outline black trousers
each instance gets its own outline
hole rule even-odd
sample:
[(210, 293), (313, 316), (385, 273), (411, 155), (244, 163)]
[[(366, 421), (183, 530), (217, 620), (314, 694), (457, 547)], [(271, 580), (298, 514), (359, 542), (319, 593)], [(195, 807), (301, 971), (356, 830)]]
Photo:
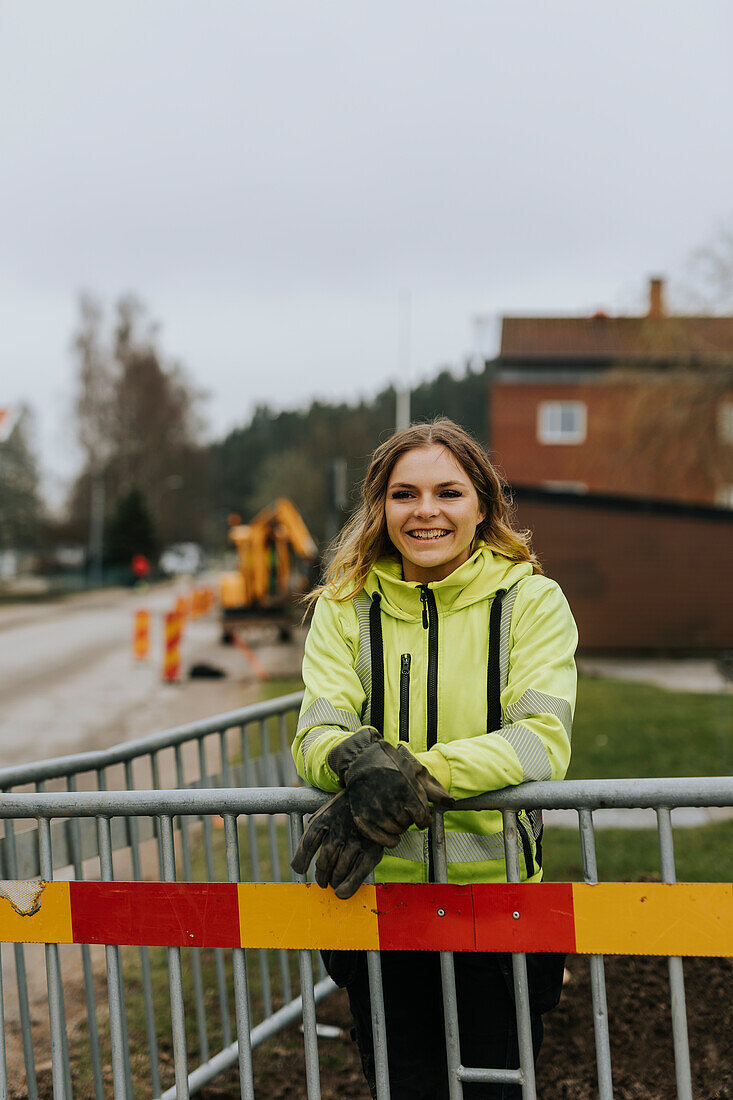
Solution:
[[(385, 952), (381, 954), (389, 1070), (392, 1100), (449, 1100), (439, 955), (416, 952)], [(455, 953), (455, 964), (461, 1060), (465, 1066), (491, 1068), (519, 1068), (511, 956), (494, 953)], [(347, 988), (362, 1065), (373, 1098), (376, 1094), (369, 990), (366, 957), (361, 952), (332, 952), (324, 954), (325, 965), (336, 983)], [(558, 1004), (562, 985), (564, 955), (527, 955), (534, 1054), (536, 1061), (543, 1035), (542, 1013)], [(465, 1100), (522, 1100), (519, 1085), (464, 1084)]]

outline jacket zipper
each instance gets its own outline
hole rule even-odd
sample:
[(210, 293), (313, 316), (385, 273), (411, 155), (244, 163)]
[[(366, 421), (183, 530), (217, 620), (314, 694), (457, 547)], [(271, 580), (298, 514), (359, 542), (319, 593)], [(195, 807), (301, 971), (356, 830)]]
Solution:
[(411, 653), (401, 654), (400, 689), (399, 718), (399, 737), (400, 741), (409, 742), (409, 736), (410, 669), (411, 663)]
[(526, 826), (517, 815), (517, 824), (524, 856), (527, 879), (533, 877), (536, 872), (529, 835)]
[[(422, 604), (422, 616), (423, 628), (428, 630), (427, 695), (427, 731), (426, 742), (428, 751), (437, 743), (437, 728), (438, 706), (437, 696), (438, 678), (438, 612), (434, 594), (425, 583), (420, 588)], [(428, 864), (428, 882), (435, 882), (435, 877), (432, 844), (432, 829), (428, 829), (426, 836)]]
[(438, 709), (437, 698), (438, 676), (438, 618), (437, 607), (434, 594), (426, 584), (420, 586), (423, 605), (423, 627), (428, 630), (427, 700), (427, 750), (431, 749), (437, 742), (437, 725)]

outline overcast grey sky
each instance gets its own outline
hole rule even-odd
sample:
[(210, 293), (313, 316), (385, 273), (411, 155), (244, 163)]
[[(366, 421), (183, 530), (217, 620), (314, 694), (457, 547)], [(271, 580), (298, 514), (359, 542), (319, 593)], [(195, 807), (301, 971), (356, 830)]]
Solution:
[(191, 2), (187, 0), (47, 0), (5, 0), (0, 9), (0, 404), (26, 399), (36, 411), (48, 488), (57, 499), (77, 460), (69, 420), (74, 375), (69, 345), (81, 288), (108, 300), (135, 291), (161, 323), (163, 345), (211, 395), (207, 414), (211, 437), (245, 421), (258, 401), (280, 406), (373, 393), (397, 375), (399, 291), (412, 294), (412, 372), (416, 381), (445, 364), (459, 366), (472, 349), (472, 317), (517, 312), (632, 311), (642, 307), (649, 273), (681, 274), (688, 253), (733, 217), (733, 151), (731, 143), (733, 8), (723, 0), (617, 0), (613, 3), (469, 0)]

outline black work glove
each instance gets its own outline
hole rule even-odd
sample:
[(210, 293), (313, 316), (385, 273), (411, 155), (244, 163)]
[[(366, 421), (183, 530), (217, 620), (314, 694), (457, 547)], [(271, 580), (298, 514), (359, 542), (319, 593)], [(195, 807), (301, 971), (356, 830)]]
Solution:
[(383, 848), (362, 834), (355, 825), (346, 791), (341, 791), (317, 811), (310, 820), (291, 862), (292, 868), (299, 874), (305, 874), (316, 852), (320, 849), (315, 869), (316, 882), (321, 888), (331, 885), (339, 899), (350, 898), (379, 863), (383, 854)]
[(335, 772), (341, 785), (344, 786), (344, 775), (348, 768), (362, 752), (372, 744), (381, 740), (381, 736), (375, 728), (370, 726), (362, 726), (358, 731), (338, 743), (327, 755), (328, 764)]
[(414, 823), (419, 829), (428, 828), (432, 819), (429, 801), (449, 809), (456, 804), (445, 790), (415, 758), (404, 745), (393, 746), (384, 740), (375, 741), (356, 754), (350, 753), (350, 758), (344, 767), (342, 753), (351, 738), (332, 749), (328, 755), (328, 763), (339, 776), (346, 789), (355, 824), (365, 836), (379, 844), (389, 848), (395, 847), (401, 835)]

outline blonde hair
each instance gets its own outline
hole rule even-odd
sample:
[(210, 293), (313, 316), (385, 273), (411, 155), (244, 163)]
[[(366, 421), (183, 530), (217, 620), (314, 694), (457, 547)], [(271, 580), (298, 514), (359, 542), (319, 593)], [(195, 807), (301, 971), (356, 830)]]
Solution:
[(388, 535), (385, 514), (387, 488), (392, 471), (398, 459), (407, 452), (436, 444), (445, 447), (459, 463), (473, 484), (486, 515), (477, 527), (475, 539), (484, 541), (490, 549), (514, 562), (530, 562), (536, 572), (542, 572), (540, 564), (530, 548), (530, 532), (516, 530), (512, 525), (512, 506), (505, 496), (501, 479), (482, 447), (466, 430), (447, 418), (437, 418), (432, 421), (413, 425), (394, 434), (374, 451), (362, 488), (362, 501), (332, 545), (333, 552), (325, 580), (306, 597), (309, 606), (324, 591), (339, 602), (351, 598), (363, 589), (368, 573), (380, 557), (399, 555)]

